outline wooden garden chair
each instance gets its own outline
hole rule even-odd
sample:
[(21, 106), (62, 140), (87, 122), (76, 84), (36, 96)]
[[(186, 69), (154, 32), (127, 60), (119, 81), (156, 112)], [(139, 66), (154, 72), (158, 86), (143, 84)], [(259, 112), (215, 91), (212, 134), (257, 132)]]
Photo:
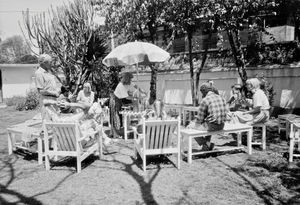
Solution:
[[(46, 170), (50, 170), (50, 159), (53, 155), (54, 157), (61, 156), (69, 156), (76, 157), (77, 161), (77, 172), (80, 173), (81, 171), (81, 162), (85, 159), (90, 155), (96, 152), (100, 153), (99, 154), (100, 160), (102, 156), (102, 127), (91, 133), (84, 135), (81, 131), (78, 123), (56, 123), (50, 122), (52, 123), (44, 123), (43, 128), (44, 132), (45, 152), (45, 162)], [(82, 146), (82, 141), (87, 139), (90, 137), (94, 137), (95, 139), (94, 143), (91, 146), (85, 147)], [(52, 139), (53, 146), (53, 150), (49, 150), (49, 139)]]
[(142, 117), (142, 133), (140, 133), (134, 128), (134, 153), (136, 158), (138, 152), (143, 162), (143, 171), (146, 171), (146, 156), (149, 155), (173, 154), (177, 154), (177, 168), (180, 169), (180, 161), (181, 157), (180, 150), (180, 118), (178, 117), (177, 119), (169, 120), (146, 120)]

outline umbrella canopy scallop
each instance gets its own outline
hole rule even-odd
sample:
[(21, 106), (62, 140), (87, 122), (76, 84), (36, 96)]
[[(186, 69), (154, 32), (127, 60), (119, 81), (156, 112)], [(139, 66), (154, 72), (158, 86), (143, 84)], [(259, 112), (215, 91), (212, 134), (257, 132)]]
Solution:
[(153, 44), (145, 42), (140, 42), (136, 41), (134, 42), (130, 42), (119, 46), (114, 49), (104, 58), (102, 62), (107, 66), (121, 66), (139, 64), (143, 65), (147, 65), (151, 63), (163, 62), (169, 59), (170, 58), (170, 54), (168, 52)]

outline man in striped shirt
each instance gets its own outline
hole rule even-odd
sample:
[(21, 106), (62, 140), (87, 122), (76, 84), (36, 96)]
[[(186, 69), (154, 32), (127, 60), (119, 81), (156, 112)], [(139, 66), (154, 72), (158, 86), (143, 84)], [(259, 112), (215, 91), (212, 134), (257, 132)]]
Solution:
[[(200, 103), (199, 107), (198, 116), (195, 121), (191, 122), (191, 124), (187, 127), (200, 130), (205, 131), (213, 131), (222, 130), (224, 127), (224, 125), (228, 111), (225, 99), (219, 95), (214, 92), (215, 88), (208, 83), (203, 83), (200, 87), (200, 91), (204, 97)], [(203, 150), (213, 150), (213, 143), (210, 143), (211, 136), (206, 136), (205, 139), (196, 138), (199, 145), (203, 146)]]

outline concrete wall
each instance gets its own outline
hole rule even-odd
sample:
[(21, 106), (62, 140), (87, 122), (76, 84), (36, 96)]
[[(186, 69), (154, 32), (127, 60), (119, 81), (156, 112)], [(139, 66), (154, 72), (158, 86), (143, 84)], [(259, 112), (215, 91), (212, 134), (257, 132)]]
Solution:
[[(279, 106), (287, 108), (296, 107), (300, 107), (300, 67), (281, 67), (279, 68), (252, 68), (247, 69), (248, 78), (255, 77), (256, 74), (264, 73), (265, 77), (272, 83), (276, 93), (274, 101), (274, 106)], [(159, 73), (157, 80), (157, 94), (158, 98), (164, 99), (165, 103), (176, 104), (192, 104), (190, 91), (189, 72), (173, 72), (171, 73)], [(226, 98), (228, 98), (230, 93), (231, 85), (239, 81), (239, 76), (237, 70), (232, 70), (228, 71), (213, 71), (215, 72), (207, 71), (203, 72), (200, 76), (201, 80), (200, 84), (208, 80), (213, 80), (216, 87), (220, 90), (222, 95)], [(150, 86), (150, 73), (140, 73), (138, 78), (139, 80), (138, 84), (143, 88), (148, 91)], [(283, 91), (285, 97), (281, 99), (282, 93)]]
[(9, 98), (15, 96), (25, 96), (28, 90), (34, 87), (34, 84), (33, 79), (34, 73), (38, 66), (37, 64), (0, 64), (0, 68), (2, 72), (2, 96), (5, 100), (5, 98)]

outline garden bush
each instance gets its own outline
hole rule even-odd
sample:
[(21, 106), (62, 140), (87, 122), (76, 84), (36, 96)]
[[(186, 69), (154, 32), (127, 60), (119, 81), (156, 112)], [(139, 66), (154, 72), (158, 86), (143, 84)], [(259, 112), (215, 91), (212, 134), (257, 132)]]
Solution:
[(13, 97), (6, 100), (6, 105), (9, 106), (14, 106), (16, 110), (22, 111), (23, 110), (31, 110), (36, 109), (39, 105), (39, 95), (36, 89), (31, 89), (26, 95), (25, 97), (21, 96), (13, 96)]

